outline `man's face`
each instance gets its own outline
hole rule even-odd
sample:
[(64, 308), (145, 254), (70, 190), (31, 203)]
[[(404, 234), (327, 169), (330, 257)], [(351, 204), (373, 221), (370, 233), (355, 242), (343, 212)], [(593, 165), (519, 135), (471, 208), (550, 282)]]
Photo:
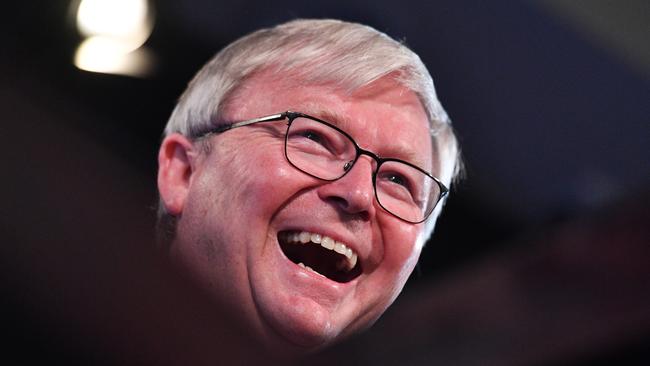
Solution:
[[(187, 187), (171, 252), (172, 257), (210, 296), (236, 310), (242, 317), (248, 329), (270, 347), (315, 348), (369, 326), (382, 314), (399, 293), (417, 261), (423, 242), (424, 224), (409, 224), (384, 211), (375, 200), (371, 173), (377, 164), (366, 156), (361, 156), (349, 173), (337, 181), (329, 182), (310, 177), (289, 164), (282, 151), (287, 120), (241, 127), (209, 138), (212, 147), (208, 153), (190, 153), (191, 169), (187, 174)], [(426, 114), (417, 96), (386, 77), (350, 95), (327, 85), (307, 86), (297, 82), (276, 81), (258, 74), (236, 92), (224, 112), (227, 121), (240, 121), (290, 110), (306, 113), (338, 125), (354, 138), (360, 146), (382, 157), (393, 157), (413, 162), (436, 175), (440, 170), (438, 159), (434, 159)], [(344, 279), (334, 280), (312, 271), (287, 258), (287, 251), (305, 251), (304, 256), (329, 265), (345, 265), (343, 257), (310, 240), (318, 236), (342, 243), (358, 257), (357, 267)], [(290, 242), (289, 234), (301, 233), (311, 241), (304, 245)]]

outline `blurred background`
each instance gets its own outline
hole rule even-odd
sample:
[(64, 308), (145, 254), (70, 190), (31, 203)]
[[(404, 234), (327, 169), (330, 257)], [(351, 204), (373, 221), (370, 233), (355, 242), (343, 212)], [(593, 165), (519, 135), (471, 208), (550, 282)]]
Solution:
[(67, 364), (185, 364), (189, 353), (197, 365), (216, 355), (207, 349), (219, 338), (222, 362), (227, 356), (222, 349), (236, 350), (237, 336), (212, 333), (210, 309), (150, 255), (154, 251), (156, 154), (162, 130), (175, 102), (194, 73), (219, 49), (248, 32), (295, 18), (337, 18), (365, 23), (401, 40), (419, 54), (435, 79), (436, 87), (461, 140), (468, 177), (454, 188), (444, 213), (403, 295), (372, 331), (314, 357), (309, 363), (488, 365), (574, 365), (647, 364), (650, 335), (650, 165), (650, 4), (647, 0), (409, 1), (216, 1), (212, 0), (6, 1), (0, 19), (0, 82), (2, 180), (0, 281), (3, 291), (6, 358), (16, 365), (60, 360)]

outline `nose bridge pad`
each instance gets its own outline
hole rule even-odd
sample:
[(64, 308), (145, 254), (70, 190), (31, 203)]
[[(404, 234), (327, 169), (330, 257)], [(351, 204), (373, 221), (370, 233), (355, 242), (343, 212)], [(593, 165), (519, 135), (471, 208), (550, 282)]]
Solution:
[(346, 162), (343, 167), (344, 172), (346, 172), (347, 173), (351, 168), (354, 162), (354, 160), (349, 160), (351, 161)]
[[(359, 156), (354, 159), (351, 160), (346, 162), (343, 166), (344, 176), (349, 174), (352, 169), (358, 164), (364, 154), (360, 154)], [(368, 156), (371, 166), (371, 178), (374, 182), (374, 176), (376, 168), (377, 161), (375, 160), (373, 156)]]

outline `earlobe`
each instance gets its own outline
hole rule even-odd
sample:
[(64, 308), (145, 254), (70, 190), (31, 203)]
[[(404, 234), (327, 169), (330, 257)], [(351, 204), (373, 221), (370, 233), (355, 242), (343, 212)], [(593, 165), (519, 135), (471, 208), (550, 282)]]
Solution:
[(174, 133), (164, 138), (159, 151), (158, 158), (159, 167), (158, 176), (158, 186), (161, 202), (164, 206), (167, 213), (176, 216), (182, 213), (186, 198), (188, 194), (193, 170), (193, 145), (187, 138), (180, 134)]

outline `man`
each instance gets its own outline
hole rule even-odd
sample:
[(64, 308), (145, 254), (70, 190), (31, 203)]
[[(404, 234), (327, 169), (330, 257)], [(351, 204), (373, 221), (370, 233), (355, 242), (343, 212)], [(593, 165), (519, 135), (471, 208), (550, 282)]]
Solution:
[(181, 98), (168, 123), (159, 154), (158, 186), (161, 200), (161, 221), (173, 262), (213, 300), (231, 310), (246, 330), (265, 347), (280, 353), (296, 354), (317, 349), (370, 326), (397, 297), (417, 262), (422, 247), (432, 231), (451, 182), (458, 169), (457, 144), (448, 119), (436, 97), (430, 75), (416, 54), (372, 27), (332, 20), (298, 20), (250, 34), (222, 50), (197, 74)]

